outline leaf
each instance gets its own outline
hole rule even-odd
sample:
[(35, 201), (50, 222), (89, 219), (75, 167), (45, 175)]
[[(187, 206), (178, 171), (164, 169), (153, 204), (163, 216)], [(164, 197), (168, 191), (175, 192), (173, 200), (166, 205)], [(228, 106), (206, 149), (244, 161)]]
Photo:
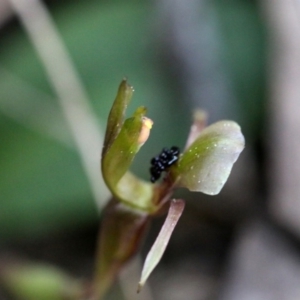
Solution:
[(82, 299), (84, 291), (84, 286), (83, 282), (76, 280), (61, 270), (50, 265), (25, 262), (9, 262), (5, 261), (5, 263), (1, 263), (0, 279), (4, 287), (17, 299), (33, 299), (46, 300), (53, 299), (51, 300), (74, 299)]
[(102, 222), (102, 228), (99, 243), (100, 246), (97, 253), (96, 266), (96, 271), (94, 285), (94, 299), (99, 299), (107, 290), (113, 282), (119, 271), (137, 251), (148, 227), (149, 221), (150, 219), (148, 214), (128, 208), (122, 203), (112, 199), (104, 211), (104, 218)]
[(167, 217), (155, 242), (149, 252), (146, 258), (141, 277), (140, 281), (138, 285), (138, 292), (139, 292), (154, 269), (156, 267), (165, 251), (167, 245), (170, 239), (172, 233), (184, 209), (185, 203), (183, 200), (179, 200), (173, 199), (171, 203)]
[(229, 176), (233, 165), (244, 147), (245, 141), (239, 125), (231, 121), (221, 121), (211, 125), (203, 130), (199, 136), (194, 142), (183, 154), (176, 165), (173, 166), (170, 170), (170, 176), (177, 181), (176, 185), (180, 187), (185, 187), (192, 191), (199, 191), (211, 195), (215, 195), (219, 193)]

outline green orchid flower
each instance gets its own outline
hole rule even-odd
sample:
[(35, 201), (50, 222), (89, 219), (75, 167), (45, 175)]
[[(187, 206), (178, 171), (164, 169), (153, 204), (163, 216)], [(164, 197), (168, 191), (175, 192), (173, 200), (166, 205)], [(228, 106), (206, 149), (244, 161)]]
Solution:
[(206, 114), (202, 111), (196, 111), (185, 149), (179, 156), (177, 161), (167, 168), (163, 180), (155, 184), (143, 180), (132, 174), (129, 170), (135, 156), (149, 136), (153, 121), (146, 116), (146, 107), (138, 107), (132, 117), (124, 120), (126, 109), (130, 102), (133, 93), (133, 89), (125, 78), (121, 83), (115, 100), (109, 115), (102, 154), (101, 167), (103, 178), (113, 196), (107, 205), (103, 213), (102, 228), (100, 233), (99, 244), (96, 260), (96, 268), (92, 299), (100, 299), (111, 285), (122, 267), (136, 254), (145, 235), (152, 218), (164, 212), (168, 204), (169, 210), (166, 220), (155, 242), (146, 258), (138, 288), (140, 290), (155, 267), (159, 262), (164, 252), (173, 231), (183, 211), (185, 204), (183, 200), (171, 198), (174, 189), (181, 187), (211, 195), (215, 195), (219, 193), (229, 177), (232, 167), (244, 147), (245, 141), (239, 125), (232, 121), (221, 121), (206, 127)]

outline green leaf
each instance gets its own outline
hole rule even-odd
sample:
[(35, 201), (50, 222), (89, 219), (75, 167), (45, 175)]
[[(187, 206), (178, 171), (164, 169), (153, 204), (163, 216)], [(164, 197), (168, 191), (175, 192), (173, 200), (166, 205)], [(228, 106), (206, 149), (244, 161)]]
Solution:
[(35, 300), (35, 299), (44, 300), (58, 300), (69, 299), (78, 300), (82, 298), (84, 292), (83, 283), (69, 276), (59, 269), (49, 265), (32, 263), (9, 263), (1, 267), (0, 275), (0, 279), (5, 288), (18, 299)]
[(149, 252), (146, 258), (141, 277), (138, 287), (138, 293), (154, 269), (160, 261), (163, 254), (170, 239), (172, 233), (183, 211), (186, 203), (182, 200), (177, 200), (175, 199), (171, 201), (169, 211), (167, 217), (155, 242)]
[(200, 191), (207, 194), (212, 195), (218, 194), (227, 180), (233, 165), (244, 147), (245, 141), (239, 125), (231, 121), (221, 121), (211, 125), (203, 130), (199, 136), (183, 154), (176, 165), (173, 166), (170, 171), (170, 176), (177, 181), (176, 185), (180, 187), (185, 187), (192, 191)]

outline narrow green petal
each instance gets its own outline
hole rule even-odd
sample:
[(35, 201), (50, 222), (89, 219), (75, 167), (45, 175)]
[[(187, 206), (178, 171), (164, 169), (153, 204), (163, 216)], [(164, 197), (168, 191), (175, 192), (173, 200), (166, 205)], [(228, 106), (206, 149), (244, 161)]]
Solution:
[(134, 158), (141, 146), (140, 137), (144, 127), (146, 108), (144, 107), (139, 107), (135, 112), (133, 116), (125, 121), (120, 132), (109, 149), (107, 151), (102, 159), (102, 171), (105, 182), (110, 189), (112, 193), (116, 198), (130, 206), (151, 212), (154, 208), (152, 203), (153, 193), (153, 185), (138, 178), (129, 172), (129, 170)]
[(122, 128), (125, 112), (130, 101), (132, 97), (133, 91), (134, 91), (132, 86), (128, 85), (127, 80), (124, 78), (119, 87), (118, 92), (116, 98), (112, 107), (108, 118), (106, 131), (103, 148), (102, 157), (110, 147)]
[(134, 158), (140, 147), (138, 141), (139, 137), (143, 124), (143, 119), (145, 112), (145, 108), (138, 108), (133, 117), (126, 120), (123, 125), (120, 132), (102, 159), (102, 170), (104, 178), (108, 186), (113, 190), (118, 182), (126, 172), (129, 168)]
[(130, 167), (136, 154), (149, 137), (153, 121), (145, 116), (147, 110), (144, 106), (138, 107), (131, 118), (126, 119), (123, 123), (124, 114), (131, 97), (133, 89), (123, 80), (120, 85), (118, 93), (109, 116), (105, 140), (105, 145), (103, 149), (101, 164), (102, 173), (104, 180), (114, 197), (133, 208), (151, 212), (155, 210), (154, 205), (152, 200), (153, 196), (153, 185), (138, 178), (129, 172)]

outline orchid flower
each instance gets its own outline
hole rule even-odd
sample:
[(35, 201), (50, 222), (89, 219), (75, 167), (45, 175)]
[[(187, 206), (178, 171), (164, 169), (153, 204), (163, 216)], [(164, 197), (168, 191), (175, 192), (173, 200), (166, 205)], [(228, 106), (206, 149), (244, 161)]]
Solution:
[(185, 202), (180, 199), (172, 199), (172, 194), (175, 188), (181, 187), (211, 195), (215, 195), (219, 193), (227, 180), (234, 164), (244, 147), (245, 141), (239, 125), (232, 121), (220, 121), (206, 127), (206, 114), (202, 111), (196, 111), (184, 151), (179, 156), (177, 161), (167, 168), (163, 180), (155, 184), (142, 180), (131, 173), (129, 169), (135, 156), (141, 147), (148, 140), (153, 121), (146, 116), (146, 107), (138, 107), (133, 115), (124, 121), (125, 112), (133, 93), (133, 89), (125, 78), (121, 83), (115, 100), (108, 118), (106, 133), (102, 152), (101, 169), (104, 180), (111, 192), (113, 197), (109, 202), (103, 212), (103, 217), (96, 260), (96, 269), (93, 290), (94, 299), (100, 299), (111, 285), (121, 269), (137, 252), (153, 217), (160, 215), (169, 207), (165, 222), (155, 242), (146, 258), (138, 287), (139, 292), (153, 270), (159, 262), (165, 250), (174, 228), (183, 212)]

